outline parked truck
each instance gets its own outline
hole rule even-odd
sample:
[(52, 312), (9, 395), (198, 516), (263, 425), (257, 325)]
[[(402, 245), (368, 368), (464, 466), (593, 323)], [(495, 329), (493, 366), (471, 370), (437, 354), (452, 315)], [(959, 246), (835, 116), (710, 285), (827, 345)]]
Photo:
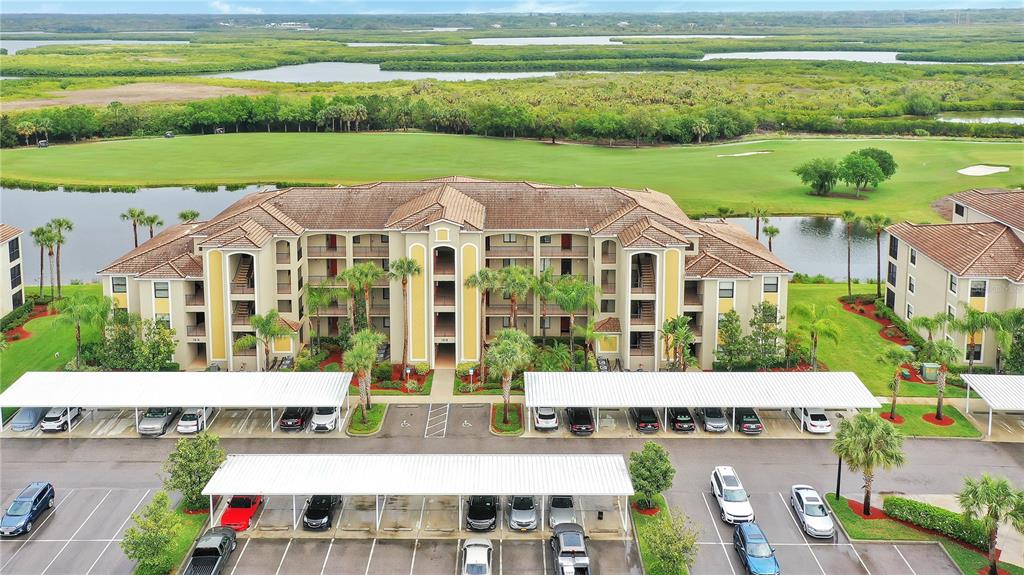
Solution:
[(226, 565), (232, 552), (237, 547), (236, 533), (233, 529), (225, 527), (214, 527), (205, 532), (198, 540), (187, 565), (182, 575), (219, 575)]
[(555, 526), (553, 535), (551, 539), (553, 569), (554, 575), (593, 575), (591, 564), (586, 544), (586, 537), (582, 526), (574, 523), (563, 523)]

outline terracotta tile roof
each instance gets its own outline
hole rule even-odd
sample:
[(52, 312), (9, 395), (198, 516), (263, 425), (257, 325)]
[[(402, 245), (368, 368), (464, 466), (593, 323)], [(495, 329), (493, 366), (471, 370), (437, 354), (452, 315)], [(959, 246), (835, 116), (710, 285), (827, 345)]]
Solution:
[(1024, 234), (1024, 190), (1020, 189), (1011, 190), (1005, 189), (972, 189), (952, 195), (953, 200), (1016, 229)]
[[(692, 222), (694, 229), (702, 234), (699, 243), (699, 251), (714, 257), (722, 263), (746, 274), (786, 274), (792, 272), (781, 260), (739, 226), (721, 220)], [(726, 273), (724, 269), (720, 269), (713, 273)], [(690, 273), (691, 261), (687, 266), (687, 272)]]
[(487, 182), (492, 180), (490, 180), (465, 176), (453, 175), (451, 176), (446, 176), (435, 178), (429, 178), (420, 180), (424, 182), (443, 182), (458, 183), (481, 182)]
[(385, 225), (388, 229), (395, 227), (405, 230), (415, 228), (420, 229), (439, 220), (446, 220), (462, 226), (477, 230), (483, 229), (486, 210), (482, 204), (448, 184), (445, 184), (412, 199), (395, 208)]
[(1016, 235), (1009, 226), (996, 222), (964, 224), (914, 224), (902, 221), (887, 228), (890, 234), (907, 243), (957, 276), (968, 277), (1005, 277), (1015, 281), (1024, 281), (1024, 243)]
[(619, 239), (623, 246), (634, 248), (645, 247), (690, 246), (692, 242), (679, 233), (645, 216), (641, 218), (618, 234)]
[(222, 231), (203, 240), (200, 245), (204, 247), (225, 247), (258, 248), (266, 244), (273, 234), (254, 219), (249, 219), (235, 226)]
[(297, 332), (301, 325), (299, 322), (293, 321), (279, 316), (278, 319), (280, 324), (285, 326), (292, 330)]
[(193, 253), (193, 239), (189, 236), (207, 222), (192, 222), (173, 225), (162, 231), (153, 238), (148, 240), (99, 271), (104, 274), (139, 274), (171, 261), (184, 254)]
[(595, 323), (594, 330), (600, 333), (621, 333), (621, 327), (619, 319), (616, 317), (609, 317)]
[(701, 252), (698, 257), (688, 263), (686, 267), (686, 271), (687, 275), (710, 279), (742, 279), (751, 277), (751, 273), (737, 267), (708, 252)]
[(21, 229), (9, 224), (0, 224), (0, 243), (4, 243), (12, 239), (17, 236), (23, 232)]

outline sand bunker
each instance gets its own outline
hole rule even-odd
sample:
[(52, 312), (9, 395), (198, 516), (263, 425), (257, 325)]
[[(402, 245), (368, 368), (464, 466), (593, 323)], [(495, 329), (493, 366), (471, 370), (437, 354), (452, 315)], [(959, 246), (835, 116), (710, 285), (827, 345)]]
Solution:
[(750, 152), (741, 153), (733, 154), (721, 154), (716, 157), (740, 157), (751, 156), (755, 155), (768, 154), (773, 153), (770, 151), (754, 151)]
[(957, 173), (969, 176), (983, 176), (1006, 172), (1009, 172), (1009, 167), (1003, 166), (992, 166), (982, 164), (970, 166), (959, 170), (957, 170)]

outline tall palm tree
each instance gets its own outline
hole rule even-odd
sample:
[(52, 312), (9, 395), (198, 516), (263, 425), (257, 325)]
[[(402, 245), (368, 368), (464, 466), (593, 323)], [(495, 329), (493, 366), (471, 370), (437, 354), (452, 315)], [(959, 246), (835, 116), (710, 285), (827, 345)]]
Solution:
[(491, 368), (501, 373), (504, 408), (503, 424), (509, 424), (509, 408), (511, 392), (511, 382), (515, 373), (524, 369), (530, 364), (534, 354), (534, 344), (531, 338), (523, 331), (516, 329), (502, 329), (498, 333), (487, 358), (487, 362)]
[(81, 370), (81, 359), (82, 343), (81, 328), (83, 324), (98, 324), (110, 308), (109, 302), (103, 302), (106, 298), (102, 296), (92, 295), (81, 292), (77, 292), (68, 298), (56, 300), (50, 304), (50, 309), (59, 312), (54, 321), (58, 324), (74, 328), (76, 343), (75, 370)]
[(882, 293), (881, 290), (881, 235), (892, 222), (890, 218), (883, 214), (874, 214), (865, 216), (864, 221), (865, 225), (876, 234), (876, 298), (880, 298)]
[(61, 259), (62, 245), (68, 240), (64, 232), (69, 232), (74, 229), (74, 225), (72, 221), (66, 218), (54, 218), (47, 225), (53, 230), (56, 247), (56, 274), (57, 298), (62, 298)]
[[(402, 295), (402, 302), (403, 310), (408, 304), (408, 283), (410, 277), (418, 275), (422, 272), (422, 268), (416, 260), (408, 257), (403, 257), (391, 262), (389, 266), (390, 272), (390, 278), (401, 281)], [(408, 361), (409, 324), (408, 320), (409, 314), (403, 312), (402, 374), (406, 373)]]
[(1024, 532), (1024, 491), (1015, 490), (1006, 478), (998, 478), (983, 474), (981, 479), (965, 478), (963, 487), (957, 497), (958, 502), (962, 510), (965, 521), (980, 520), (988, 536), (989, 575), (998, 575), (997, 553), (998, 531), (1000, 525), (1007, 522), (1019, 532)]
[(763, 229), (763, 233), (768, 239), (768, 243), (769, 251), (772, 252), (773, 250), (773, 239), (780, 234), (780, 229), (775, 226), (770, 225), (766, 225)]
[(593, 284), (578, 276), (563, 276), (558, 282), (554, 296), (555, 300), (561, 309), (569, 314), (570, 320), (570, 354), (573, 359), (573, 367), (575, 371), (574, 337), (576, 322), (576, 314), (581, 311), (596, 308), (596, 301)]
[(815, 304), (800, 303), (795, 305), (790, 313), (791, 317), (805, 320), (804, 328), (810, 339), (810, 347), (812, 371), (817, 371), (817, 353), (820, 340), (824, 338), (838, 345), (841, 331), (838, 326), (831, 318), (833, 308), (827, 306), (819, 307)]
[(179, 220), (183, 223), (188, 223), (197, 220), (200, 216), (200, 212), (196, 210), (192, 209), (187, 209), (189, 210), (184, 210), (178, 213)]
[(256, 334), (248, 334), (237, 339), (232, 346), (237, 351), (253, 348), (261, 344), (264, 352), (264, 371), (269, 371), (270, 367), (271, 346), (276, 339), (286, 337), (294, 337), (297, 333), (283, 321), (276, 309), (271, 309), (264, 315), (255, 314), (250, 317), (250, 323)]
[(377, 350), (388, 340), (385, 334), (366, 328), (353, 335), (351, 339), (351, 344), (355, 347), (362, 347), (372, 352), (371, 357), (370, 368), (365, 375), (365, 381), (360, 381), (360, 387), (361, 393), (365, 392), (365, 402), (367, 407), (371, 407), (370, 388), (373, 364), (376, 362), (377, 354)]
[(371, 290), (374, 284), (379, 280), (387, 277), (388, 274), (378, 265), (372, 262), (365, 262), (354, 265), (348, 275), (349, 281), (355, 284), (364, 295), (366, 327), (371, 328), (370, 314), (371, 300)]
[(686, 371), (692, 359), (689, 349), (696, 339), (689, 325), (691, 318), (684, 315), (674, 317), (663, 322), (661, 333), (661, 337), (666, 346), (667, 353), (672, 359), (674, 365), (672, 369)]
[(996, 373), (1005, 373), (1004, 364), (1004, 353), (1012, 349), (1014, 344), (1014, 334), (1024, 331), (1024, 308), (1015, 308), (1003, 312), (997, 313), (998, 326), (996, 330), (997, 353), (996, 358)]
[(154, 237), (154, 227), (164, 226), (164, 222), (160, 216), (156, 214), (147, 214), (142, 222), (144, 225), (148, 226), (150, 240)]
[(725, 206), (720, 206), (716, 208), (716, 213), (717, 217), (722, 218), (726, 218), (732, 215), (734, 211), (730, 208)]
[(953, 331), (967, 336), (968, 373), (973, 373), (974, 358), (978, 336), (988, 329), (997, 329), (1000, 322), (994, 313), (979, 311), (966, 302), (960, 302), (965, 314), (959, 318), (954, 317), (949, 320), (949, 325)]
[(498, 270), (498, 288), (503, 298), (510, 299), (510, 317), (512, 327), (517, 328), (518, 308), (519, 301), (526, 297), (533, 282), (532, 270), (523, 266), (512, 265)]
[(44, 252), (44, 248), (50, 244), (49, 237), (51, 230), (46, 226), (39, 226), (31, 230), (30, 233), (34, 243), (39, 247), (39, 260), (40, 264), (39, 285), (39, 297), (43, 297), (44, 273), (44, 263), (45, 257)]
[(755, 227), (755, 239), (759, 240), (761, 232), (761, 227), (762, 223), (766, 224), (770, 223), (768, 217), (770, 214), (766, 208), (760, 207), (755, 207), (750, 210), (751, 215), (754, 219)]
[[(46, 242), (47, 254), (49, 265), (50, 287), (50, 296), (51, 300), (55, 298), (55, 276), (56, 278), (54, 259), (55, 261), (55, 249), (58, 239), (58, 235), (51, 226), (46, 226), (47, 232), (44, 238)], [(39, 296), (43, 296), (41, 292)]]
[(134, 246), (137, 248), (139, 244), (138, 237), (138, 227), (142, 224), (146, 217), (145, 211), (139, 208), (129, 208), (119, 216), (124, 221), (130, 221), (132, 225), (134, 242)]
[(888, 385), (891, 394), (891, 399), (890, 420), (894, 420), (896, 416), (896, 407), (898, 394), (901, 386), (902, 379), (901, 377), (902, 365), (911, 361), (914, 359), (912, 353), (898, 346), (893, 345), (886, 348), (885, 351), (876, 356), (876, 361), (881, 364), (887, 366), (893, 366), (893, 374)]
[(595, 328), (596, 322), (588, 321), (587, 323), (575, 326), (575, 336), (583, 340), (584, 344), (584, 362), (585, 370), (587, 369), (589, 356), (594, 356), (595, 362), (597, 361), (595, 345), (606, 338), (605, 334), (598, 332)]
[(384, 339), (384, 335), (372, 331), (368, 329), (364, 329), (352, 336), (352, 346), (344, 355), (344, 366), (356, 374), (359, 388), (361, 410), (363, 423), (368, 421), (367, 411), (370, 407), (370, 390), (372, 369), (377, 356), (377, 350)]
[(44, 139), (48, 140), (48, 133), (53, 127), (53, 121), (50, 117), (46, 116), (42, 116), (35, 119), (36, 131), (44, 131)]
[(356, 332), (355, 325), (355, 299), (360, 287), (356, 285), (352, 270), (355, 268), (349, 268), (339, 272), (335, 279), (335, 282), (345, 284), (345, 287), (339, 288), (335, 288), (340, 290), (336, 297), (339, 301), (343, 299), (347, 302), (348, 314), (352, 333)]
[(918, 331), (925, 330), (928, 342), (932, 342), (934, 334), (947, 325), (951, 318), (947, 312), (939, 312), (932, 316), (926, 316), (922, 315), (914, 316), (908, 323), (909, 327)]
[(557, 284), (552, 268), (549, 267), (533, 277), (530, 289), (537, 297), (540, 303), (541, 311), (543, 343), (544, 347), (548, 345), (547, 335), (548, 323), (548, 303), (553, 299)]
[(856, 213), (850, 210), (845, 210), (839, 215), (846, 228), (847, 250), (847, 276), (848, 296), (852, 294), (852, 279), (851, 275), (852, 263), (852, 238), (853, 228), (860, 218)]
[(15, 127), (15, 131), (24, 138), (25, 146), (29, 145), (29, 137), (37, 133), (36, 125), (29, 121), (21, 121)]
[(329, 287), (326, 281), (322, 281), (314, 286), (309, 286), (306, 290), (306, 301), (307, 311), (313, 319), (314, 341), (314, 351), (319, 351), (320, 347), (320, 312), (325, 308), (330, 306), (335, 300), (337, 296), (336, 291)]
[(929, 360), (940, 364), (940, 369), (937, 378), (936, 392), (937, 392), (936, 412), (935, 416), (937, 420), (943, 420), (943, 405), (949, 365), (957, 361), (959, 354), (959, 350), (949, 341), (943, 340), (938, 342), (932, 342), (929, 346)]
[(492, 269), (484, 267), (465, 279), (464, 283), (465, 287), (478, 290), (480, 300), (480, 324), (479, 343), (480, 377), (482, 382), (487, 382), (486, 341), (486, 316), (485, 309), (489, 291), (498, 287), (498, 277), (496, 272)]
[(841, 421), (832, 446), (832, 452), (846, 462), (850, 470), (863, 472), (864, 488), (863, 506), (865, 515), (871, 516), (871, 495), (875, 469), (890, 469), (901, 466), (905, 463), (906, 459), (903, 448), (904, 436), (895, 426), (885, 420), (865, 412), (860, 412), (852, 418), (846, 418)]

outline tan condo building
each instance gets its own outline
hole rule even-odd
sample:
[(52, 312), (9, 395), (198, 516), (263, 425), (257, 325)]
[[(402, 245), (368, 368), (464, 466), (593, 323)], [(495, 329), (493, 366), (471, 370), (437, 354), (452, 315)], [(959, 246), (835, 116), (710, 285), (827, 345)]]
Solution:
[[(944, 311), (954, 317), (962, 317), (965, 304), (985, 312), (998, 312), (1024, 307), (1024, 190), (972, 189), (952, 196), (954, 211), (951, 224), (926, 224), (898, 223), (887, 228), (890, 234), (885, 300), (887, 305), (908, 320), (917, 315), (931, 316)], [(982, 335), (973, 359), (985, 365), (995, 366), (997, 352), (994, 334), (989, 331)], [(963, 351), (963, 360), (967, 360), (967, 336), (948, 329), (939, 336), (947, 338)]]
[[(690, 220), (669, 196), (650, 190), (566, 187), (523, 182), (497, 182), (459, 176), (420, 181), (382, 182), (336, 188), (294, 188), (250, 194), (210, 220), (172, 226), (100, 271), (105, 293), (127, 310), (168, 323), (178, 333), (177, 361), (185, 368), (198, 369), (213, 363), (230, 370), (251, 369), (263, 361), (262, 349), (233, 352), (232, 341), (251, 332), (249, 317), (276, 308), (300, 336), (274, 342), (273, 356), (293, 355), (311, 336), (310, 315), (304, 299), (306, 288), (333, 280), (340, 272), (364, 261), (388, 268), (389, 262), (406, 256), (417, 261), (424, 272), (409, 279), (408, 301), (402, 301), (400, 281), (383, 280), (373, 287), (370, 309), (371, 324), (389, 335), (391, 358), (400, 360), (404, 313), (409, 321), (409, 360), (439, 366), (478, 361), (481, 318), (488, 338), (510, 324), (510, 302), (493, 292), (482, 306), (479, 292), (465, 286), (465, 279), (484, 267), (496, 269), (513, 265), (586, 278), (596, 286), (598, 305), (588, 316), (605, 335), (597, 353), (625, 369), (656, 370), (666, 362), (658, 331), (663, 320), (686, 314), (697, 337), (693, 351), (703, 369), (712, 368), (719, 315), (735, 308), (746, 325), (755, 304), (769, 300), (785, 310), (789, 269), (752, 236), (733, 224)], [(570, 316), (551, 301), (545, 326), (540, 303), (531, 293), (518, 307), (518, 327), (533, 335), (569, 336)], [(335, 334), (349, 314), (345, 299), (320, 311), (320, 334)]]
[(0, 224), (0, 263), (3, 271), (0, 275), (0, 316), (5, 315), (24, 303), (23, 283), (22, 279), (23, 271), (22, 248), (21, 235), (23, 230), (8, 224)]

